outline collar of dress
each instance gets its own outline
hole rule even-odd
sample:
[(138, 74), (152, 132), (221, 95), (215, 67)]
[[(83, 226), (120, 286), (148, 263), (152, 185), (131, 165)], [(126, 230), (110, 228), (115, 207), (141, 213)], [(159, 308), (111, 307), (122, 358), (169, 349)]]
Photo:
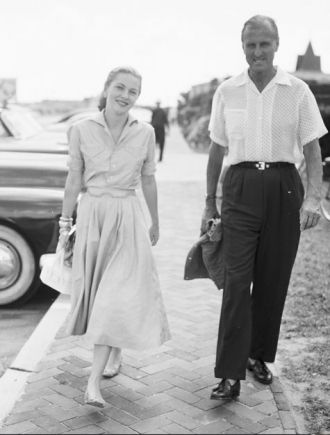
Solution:
[[(105, 119), (105, 111), (104, 109), (96, 115), (94, 116), (96, 117), (91, 118), (91, 121), (93, 121), (107, 129), (107, 125)], [(127, 125), (130, 126), (135, 125), (133, 124), (138, 123), (138, 121), (134, 116), (129, 113), (128, 116), (128, 120)]]

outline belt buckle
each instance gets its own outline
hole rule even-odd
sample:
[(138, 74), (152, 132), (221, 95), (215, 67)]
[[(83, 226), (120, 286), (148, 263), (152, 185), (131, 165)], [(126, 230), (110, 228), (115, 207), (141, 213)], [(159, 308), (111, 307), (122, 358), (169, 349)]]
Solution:
[(265, 170), (266, 166), (266, 162), (262, 161), (260, 161), (256, 163), (256, 168), (259, 170)]

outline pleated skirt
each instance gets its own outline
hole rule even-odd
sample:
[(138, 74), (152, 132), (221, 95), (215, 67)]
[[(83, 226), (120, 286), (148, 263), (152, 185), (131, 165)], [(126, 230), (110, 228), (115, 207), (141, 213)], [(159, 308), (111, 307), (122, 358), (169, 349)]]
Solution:
[(72, 268), (73, 286), (71, 298), (71, 311), (66, 331), (73, 335), (84, 335), (89, 343), (138, 350), (143, 350), (159, 346), (170, 338), (169, 328), (147, 226), (139, 201), (134, 192), (125, 192), (120, 195), (110, 194), (95, 196), (85, 193), (82, 197), (78, 207), (76, 241), (74, 251)]

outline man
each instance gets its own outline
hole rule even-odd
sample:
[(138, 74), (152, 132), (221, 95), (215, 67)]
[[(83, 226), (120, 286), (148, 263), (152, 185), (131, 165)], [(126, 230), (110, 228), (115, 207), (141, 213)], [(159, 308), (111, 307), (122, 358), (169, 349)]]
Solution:
[(152, 115), (151, 124), (154, 128), (155, 132), (156, 142), (159, 146), (160, 150), (159, 157), (159, 162), (163, 161), (163, 155), (165, 143), (165, 126), (169, 129), (168, 117), (167, 119), (167, 114), (164, 109), (160, 108), (160, 101), (156, 101), (156, 108), (152, 111)]
[[(263, 16), (254, 16), (245, 23), (241, 36), (243, 49), (249, 67), (247, 71), (222, 83), (214, 95), (210, 125), (211, 144), (207, 169), (207, 187), (206, 204), (202, 220), (202, 232), (208, 219), (219, 216), (216, 206), (216, 190), (225, 151), (230, 165), (224, 179), (221, 212), (223, 227), (223, 240), (225, 279), (216, 357), (215, 376), (221, 381), (211, 394), (211, 399), (232, 399), (240, 395), (240, 380), (245, 380), (246, 368), (250, 369), (257, 380), (265, 384), (272, 383), (272, 374), (265, 363), (274, 361), (276, 352), (282, 314), (292, 269), (297, 251), (301, 230), (315, 227), (320, 217), (319, 209), (321, 194), (322, 170), (318, 139), (327, 132), (321, 117), (314, 97), (306, 84), (272, 64), (279, 45), (279, 39), (277, 27), (273, 19)], [(303, 186), (295, 166), (304, 156), (306, 162), (308, 179), (305, 199)]]

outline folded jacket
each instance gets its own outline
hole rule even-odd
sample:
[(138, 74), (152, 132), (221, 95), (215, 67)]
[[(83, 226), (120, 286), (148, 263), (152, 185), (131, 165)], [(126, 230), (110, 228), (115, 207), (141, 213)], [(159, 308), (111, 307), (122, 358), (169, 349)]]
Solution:
[(186, 259), (184, 271), (184, 280), (190, 280), (198, 278), (209, 278), (213, 280), (218, 289), (222, 289), (224, 282), (224, 271), (223, 254), (221, 219), (212, 219), (209, 223), (209, 228), (207, 233), (203, 234), (199, 239), (192, 247), (189, 251)]

